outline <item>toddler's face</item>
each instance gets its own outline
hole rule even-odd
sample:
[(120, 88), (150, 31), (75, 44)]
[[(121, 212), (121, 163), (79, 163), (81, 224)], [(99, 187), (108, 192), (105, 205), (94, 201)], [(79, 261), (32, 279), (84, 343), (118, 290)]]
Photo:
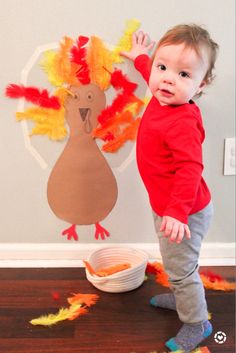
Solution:
[(186, 103), (202, 90), (205, 85), (204, 77), (208, 69), (208, 61), (207, 52), (202, 49), (200, 58), (194, 49), (186, 47), (184, 43), (180, 44), (172, 45), (164, 45), (159, 47), (156, 52), (151, 71), (149, 82), (149, 87), (152, 93), (159, 101), (161, 105), (178, 105)]

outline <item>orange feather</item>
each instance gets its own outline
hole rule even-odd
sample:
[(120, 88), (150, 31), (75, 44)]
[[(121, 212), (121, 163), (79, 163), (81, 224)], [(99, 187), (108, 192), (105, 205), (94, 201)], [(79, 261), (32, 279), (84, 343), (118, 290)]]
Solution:
[(127, 263), (123, 263), (125, 264), (119, 264), (104, 268), (102, 268), (98, 271), (96, 271), (96, 274), (101, 277), (105, 277), (106, 276), (111, 275), (118, 272), (123, 271), (131, 267), (131, 264)]
[(200, 274), (200, 276), (204, 285), (205, 288), (208, 289), (215, 290), (228, 291), (232, 291), (236, 289), (236, 283), (231, 283), (225, 280), (217, 281), (219, 280), (217, 280), (213, 282), (206, 276), (202, 274)]
[(137, 132), (139, 124), (141, 119), (139, 118), (135, 120), (134, 120), (132, 124), (129, 125), (131, 126), (126, 127), (120, 135), (112, 140), (106, 143), (102, 148), (103, 151), (106, 152), (114, 153), (115, 152), (128, 140), (134, 140), (136, 137)]
[(100, 277), (104, 277), (121, 271), (125, 270), (131, 267), (131, 264), (128, 263), (118, 264), (111, 266), (99, 269), (100, 270), (95, 271), (91, 265), (88, 261), (83, 260), (85, 266), (91, 275), (95, 275)]
[(77, 293), (72, 295), (74, 296), (67, 298), (68, 303), (72, 305), (73, 304), (82, 304), (88, 307), (89, 307), (92, 305), (96, 304), (96, 303), (99, 298), (99, 296), (95, 294), (85, 294)]

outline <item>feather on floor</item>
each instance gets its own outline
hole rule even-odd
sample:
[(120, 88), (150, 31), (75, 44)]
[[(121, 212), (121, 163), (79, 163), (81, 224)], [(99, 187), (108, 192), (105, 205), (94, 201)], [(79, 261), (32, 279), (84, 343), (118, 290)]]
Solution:
[[(200, 347), (195, 350), (190, 353), (211, 353), (207, 347)], [(186, 353), (184, 351), (180, 350), (173, 352), (172, 351), (168, 353)], [(151, 353), (159, 353), (156, 351), (150, 351), (152, 352), (148, 352)], [(158, 352), (161, 353), (166, 353), (168, 352)], [(134, 352), (129, 352), (132, 353), (136, 353)]]
[(53, 314), (43, 315), (38, 318), (33, 319), (29, 322), (33, 325), (51, 326), (56, 324), (61, 321), (68, 320), (73, 320), (77, 318), (77, 317), (88, 313), (88, 308), (96, 303), (99, 297), (95, 294), (86, 294), (76, 293), (78, 294), (73, 294), (72, 297), (67, 298), (67, 300), (70, 305), (68, 308), (61, 308), (57, 313)]
[[(236, 283), (231, 283), (220, 276), (212, 272), (211, 273), (201, 272), (200, 271), (200, 276), (206, 289), (225, 291), (232, 291), (236, 289)], [(168, 276), (164, 270), (164, 268), (162, 264), (157, 262), (152, 262), (154, 263), (148, 263), (146, 270), (147, 275), (148, 274), (155, 274), (156, 276), (156, 282), (160, 284), (165, 287), (170, 287), (170, 282), (169, 284)]]

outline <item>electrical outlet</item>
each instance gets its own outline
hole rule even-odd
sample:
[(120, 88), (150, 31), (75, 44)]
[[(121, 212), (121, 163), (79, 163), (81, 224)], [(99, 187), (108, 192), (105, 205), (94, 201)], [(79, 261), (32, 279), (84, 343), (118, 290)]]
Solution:
[(234, 175), (236, 174), (235, 161), (235, 138), (226, 138), (225, 140), (224, 159), (224, 175)]

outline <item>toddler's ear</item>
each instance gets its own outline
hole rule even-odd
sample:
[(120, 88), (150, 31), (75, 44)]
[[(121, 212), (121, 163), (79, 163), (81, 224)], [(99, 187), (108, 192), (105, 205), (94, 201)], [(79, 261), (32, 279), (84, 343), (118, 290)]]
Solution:
[(200, 85), (196, 93), (196, 94), (200, 94), (201, 93), (203, 89), (206, 85), (207, 84), (205, 80), (203, 80)]

